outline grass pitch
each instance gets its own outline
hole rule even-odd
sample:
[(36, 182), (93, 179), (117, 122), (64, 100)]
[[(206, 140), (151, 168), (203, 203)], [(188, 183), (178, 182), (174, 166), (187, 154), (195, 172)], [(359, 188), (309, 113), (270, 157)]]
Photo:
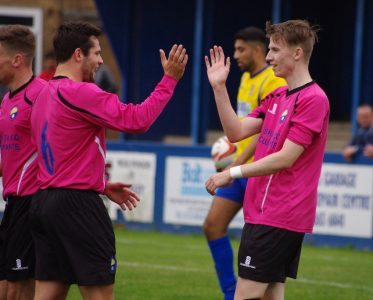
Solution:
[[(118, 227), (115, 231), (116, 237), (118, 266), (115, 287), (115, 299), (138, 300), (173, 300), (178, 299), (214, 300), (223, 299), (215, 276), (213, 263), (205, 240), (202, 235), (179, 235), (154, 232), (145, 232), (129, 231)], [(303, 248), (297, 280), (287, 280), (285, 299), (290, 300), (366, 300), (373, 299), (373, 252), (367, 252), (344, 248), (343, 249), (319, 248), (305, 245)], [(70, 290), (68, 300), (81, 299), (77, 287), (73, 286)], [(233, 240), (233, 246), (236, 254), (238, 248), (239, 240)]]

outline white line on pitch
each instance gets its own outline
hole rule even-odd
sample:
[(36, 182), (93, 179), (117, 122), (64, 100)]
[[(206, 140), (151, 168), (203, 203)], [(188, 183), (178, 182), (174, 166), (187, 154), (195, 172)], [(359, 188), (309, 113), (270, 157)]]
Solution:
[[(119, 261), (118, 264), (124, 266), (138, 268), (143, 268), (156, 269), (160, 270), (190, 272), (207, 273), (211, 273), (214, 271), (205, 269), (181, 267), (166, 265), (160, 265), (144, 263), (130, 262)], [(364, 290), (368, 292), (373, 293), (373, 288), (367, 286), (347, 284), (337, 282), (329, 281), (321, 281), (309, 279), (303, 277), (299, 277), (299, 278), (295, 280), (291, 279), (290, 280), (308, 284), (324, 286), (328, 286), (340, 288), (345, 289), (351, 289)]]

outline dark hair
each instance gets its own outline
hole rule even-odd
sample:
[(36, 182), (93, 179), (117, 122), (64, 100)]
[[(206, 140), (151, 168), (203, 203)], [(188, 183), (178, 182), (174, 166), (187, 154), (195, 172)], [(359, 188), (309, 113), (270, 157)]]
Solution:
[(35, 37), (31, 30), (27, 26), (19, 25), (9, 25), (0, 27), (0, 42), (4, 48), (11, 52), (21, 52), (28, 61), (31, 62), (34, 56), (35, 50)]
[(268, 46), (268, 40), (264, 31), (256, 27), (251, 26), (242, 29), (237, 32), (234, 37), (235, 40), (241, 39), (247, 42), (256, 42), (262, 45), (263, 49), (266, 50)]
[(65, 62), (70, 59), (76, 49), (79, 48), (81, 49), (84, 55), (88, 55), (90, 49), (93, 45), (90, 39), (93, 36), (97, 37), (101, 35), (102, 31), (97, 27), (91, 24), (83, 22), (71, 22), (60, 25), (54, 37), (53, 41), (55, 53), (55, 56), (57, 63), (61, 63)]
[(275, 40), (282, 40), (290, 46), (295, 46), (299, 45), (303, 49), (306, 61), (310, 59), (314, 45), (318, 41), (317, 32), (320, 30), (318, 26), (311, 26), (307, 20), (290, 20), (282, 23), (273, 24), (269, 21), (266, 22), (266, 27), (267, 37), (271, 38), (271, 37)]

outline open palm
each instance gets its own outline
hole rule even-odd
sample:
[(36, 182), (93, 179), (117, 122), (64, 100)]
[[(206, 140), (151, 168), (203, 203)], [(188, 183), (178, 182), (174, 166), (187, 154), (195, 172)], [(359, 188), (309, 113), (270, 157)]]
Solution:
[(230, 67), (230, 60), (229, 56), (225, 61), (225, 56), (222, 47), (218, 46), (214, 46), (213, 49), (210, 49), (210, 61), (208, 57), (209, 56), (205, 56), (205, 60), (207, 71), (207, 75), (210, 83), (212, 87), (220, 85), (225, 84), (227, 78), (229, 73)]

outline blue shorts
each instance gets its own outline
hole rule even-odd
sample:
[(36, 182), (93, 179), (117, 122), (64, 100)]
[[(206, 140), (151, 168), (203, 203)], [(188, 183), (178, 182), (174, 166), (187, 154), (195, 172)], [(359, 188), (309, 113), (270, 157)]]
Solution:
[(223, 187), (217, 189), (216, 196), (230, 200), (237, 202), (242, 204), (243, 202), (248, 178), (237, 178), (239, 179), (234, 179), (232, 183), (230, 185)]

